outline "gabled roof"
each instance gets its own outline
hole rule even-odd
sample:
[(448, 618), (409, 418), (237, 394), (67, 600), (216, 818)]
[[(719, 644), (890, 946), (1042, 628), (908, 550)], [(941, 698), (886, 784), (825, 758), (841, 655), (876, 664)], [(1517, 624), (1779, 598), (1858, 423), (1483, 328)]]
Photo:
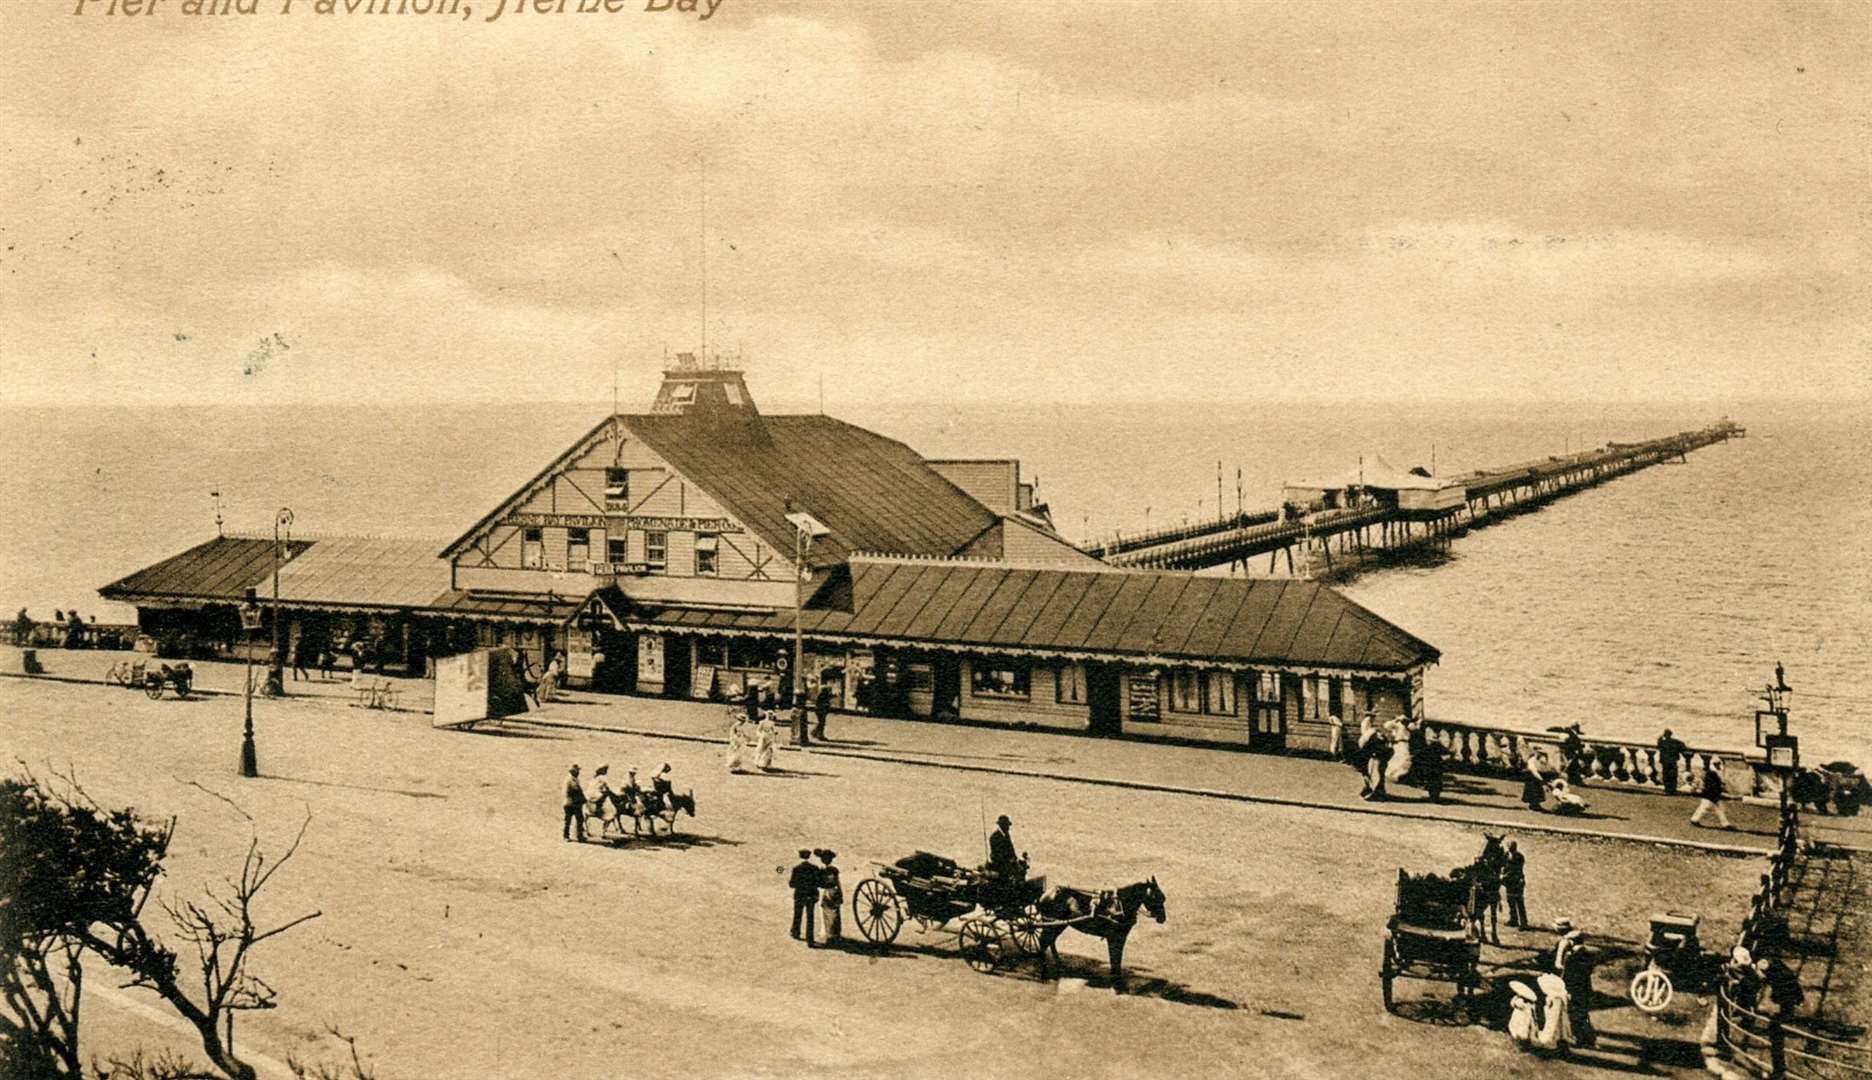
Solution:
[[(785, 554), (793, 549), (794, 531), (784, 518), (790, 509), (805, 510), (824, 524), (830, 533), (814, 543), (809, 562), (820, 566), (836, 564), (858, 550), (929, 556), (951, 556), (997, 521), (996, 515), (932, 469), (909, 446), (828, 416), (810, 415), (722, 419), (701, 414), (681, 415), (623, 415), (613, 418), (769, 546)], [(441, 553), (450, 558), (496, 524), (574, 458), (585, 452), (614, 419), (608, 417)]]
[[(1311, 581), (1221, 578), (1183, 573), (1024, 568), (964, 561), (858, 559), (832, 578), (802, 613), (802, 632), (820, 638), (851, 638), (1045, 655), (1402, 673), (1440, 659), (1436, 649), (1329, 587)], [(637, 608), (625, 618), (630, 625), (702, 632), (785, 634), (792, 632), (792, 613), (716, 613), (674, 608)]]
[[(269, 580), (273, 569), (274, 542), (269, 538), (219, 536), (99, 588), (99, 593), (107, 599), (129, 601), (143, 597), (236, 602), (244, 598), (245, 588), (258, 586)], [(287, 565), (314, 544), (308, 540), (292, 540), (287, 548)]]

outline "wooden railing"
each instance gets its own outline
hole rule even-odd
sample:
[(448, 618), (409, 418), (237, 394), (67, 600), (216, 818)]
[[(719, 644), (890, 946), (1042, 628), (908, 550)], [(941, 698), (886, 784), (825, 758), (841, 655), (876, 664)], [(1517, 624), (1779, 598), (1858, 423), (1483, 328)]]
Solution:
[[(1778, 1008), (1769, 1014), (1733, 999), (1727, 978), (1719, 990), (1705, 1038), (1706, 1054), (1712, 1050), (1727, 1058), (1730, 1066), (1756, 1076), (1782, 1080), (1864, 1080), (1872, 1077), (1872, 1045), (1823, 1036), (1788, 1021)], [(1777, 945), (1768, 931), (1791, 900), (1791, 875), (1801, 854), (1798, 806), (1784, 803), (1777, 844), (1740, 928), (1736, 943), (1756, 959)]]
[[(1544, 755), (1549, 769), (1564, 773), (1566, 762), (1560, 749), (1565, 733), (1469, 724), (1432, 719), (1424, 721), (1424, 737), (1440, 744), (1446, 752), (1446, 767), (1464, 771), (1504, 775), (1522, 772), (1536, 752)], [(1656, 745), (1581, 735), (1580, 774), (1588, 782), (1656, 790), (1664, 789), (1664, 764)], [(1695, 794), (1711, 761), (1722, 761), (1726, 792), (1735, 796), (1765, 790), (1754, 761), (1742, 750), (1688, 747), (1677, 755), (1677, 789)]]

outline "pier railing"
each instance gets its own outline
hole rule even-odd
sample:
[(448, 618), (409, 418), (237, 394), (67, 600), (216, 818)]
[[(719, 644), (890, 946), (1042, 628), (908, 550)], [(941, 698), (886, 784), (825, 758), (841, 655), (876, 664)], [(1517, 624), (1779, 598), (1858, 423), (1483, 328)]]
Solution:
[[(1530, 730), (1429, 719), (1424, 722), (1424, 737), (1442, 746), (1449, 769), (1505, 775), (1522, 772), (1536, 753), (1544, 755), (1550, 768), (1564, 770), (1566, 763), (1560, 749), (1565, 732)], [(1580, 778), (1603, 785), (1622, 785), (1643, 789), (1664, 790), (1665, 761), (1655, 745), (1631, 741), (1600, 738), (1581, 734)], [(1676, 788), (1695, 792), (1712, 762), (1721, 760), (1727, 789), (1738, 795), (1762, 790), (1762, 781), (1754, 775), (1756, 760), (1742, 750), (1688, 747), (1676, 755)]]

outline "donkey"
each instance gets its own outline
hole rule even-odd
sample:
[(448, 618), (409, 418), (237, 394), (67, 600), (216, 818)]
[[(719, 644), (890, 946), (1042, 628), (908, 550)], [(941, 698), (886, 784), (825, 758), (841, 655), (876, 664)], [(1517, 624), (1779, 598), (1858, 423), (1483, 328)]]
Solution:
[(1166, 920), (1165, 895), (1154, 877), (1105, 893), (1062, 887), (1043, 896), (1035, 903), (1039, 918), (1050, 925), (1041, 927), (1039, 954), (1044, 975), (1051, 978), (1053, 969), (1060, 961), (1056, 941), (1067, 928), (1104, 939), (1107, 943), (1112, 976), (1116, 986), (1122, 990), (1125, 984), (1122, 962), (1126, 939), (1137, 923), (1140, 909), (1146, 912), (1159, 924)]

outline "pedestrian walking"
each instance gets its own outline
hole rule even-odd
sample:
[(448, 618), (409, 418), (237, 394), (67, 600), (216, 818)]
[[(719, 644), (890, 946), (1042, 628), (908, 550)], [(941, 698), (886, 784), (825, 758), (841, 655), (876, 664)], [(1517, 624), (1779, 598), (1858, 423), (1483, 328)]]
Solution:
[(798, 854), (800, 861), (792, 869), (788, 881), (793, 897), (793, 915), (791, 935), (796, 940), (803, 939), (809, 948), (814, 947), (814, 910), (819, 901), (820, 869), (812, 862), (812, 852), (808, 849), (799, 849)]
[(562, 836), (565, 841), (571, 842), (575, 830), (578, 842), (585, 842), (584, 815), (585, 796), (579, 777), (580, 770), (578, 764), (572, 764), (569, 769), (564, 791), (564, 820), (562, 828)]
[(816, 716), (816, 723), (812, 733), (814, 738), (822, 740), (826, 739), (825, 728), (831, 705), (831, 691), (829, 685), (822, 681), (819, 685), (814, 704)]
[(1528, 929), (1528, 919), (1524, 901), (1525, 884), (1525, 857), (1514, 840), (1507, 840), (1505, 848), (1506, 855), (1503, 870), (1503, 883), (1506, 893), (1509, 925), (1520, 929)]
[(1724, 792), (1724, 783), (1721, 760), (1712, 757), (1704, 771), (1700, 802), (1690, 818), (1691, 825), (1702, 827), (1704, 816), (1713, 812), (1722, 829), (1733, 829), (1721, 804)]
[(321, 648), (318, 658), (318, 664), (321, 676), (321, 681), (332, 681), (336, 658), (334, 651), (328, 646)]
[(1677, 795), (1679, 764), (1682, 755), (1687, 749), (1686, 744), (1676, 738), (1671, 729), (1665, 728), (1656, 744), (1658, 766), (1662, 784), (1667, 795)]
[(842, 916), (843, 893), (838, 870), (833, 864), (837, 854), (829, 849), (820, 849), (816, 853), (821, 861), (819, 893), (824, 940), (829, 944), (842, 938)]
[(307, 668), (311, 650), (305, 638), (301, 637), (294, 645), (292, 651), (292, 675), (293, 681), (312, 681)]

